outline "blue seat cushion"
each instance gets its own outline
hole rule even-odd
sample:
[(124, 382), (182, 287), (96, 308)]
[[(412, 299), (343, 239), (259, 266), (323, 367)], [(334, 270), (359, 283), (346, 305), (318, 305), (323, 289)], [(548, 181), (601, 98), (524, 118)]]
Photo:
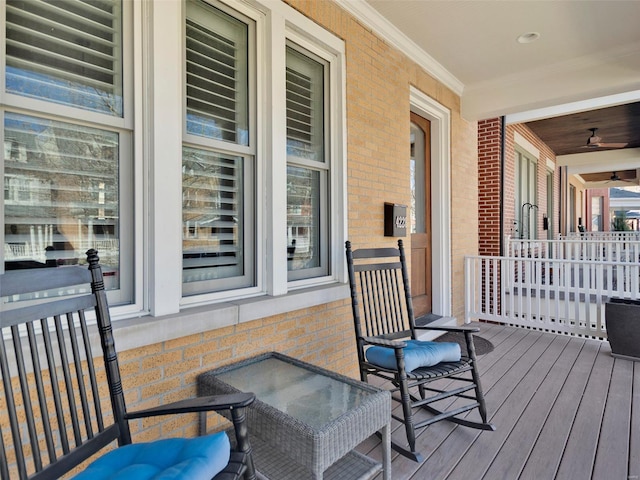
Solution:
[[(460, 344), (453, 342), (440, 342), (413, 340), (406, 340), (406, 347), (403, 349), (405, 362), (405, 371), (410, 372), (420, 367), (426, 367), (433, 366), (441, 362), (453, 362), (460, 361), (461, 357)], [(377, 346), (371, 346), (365, 351), (365, 357), (369, 363), (382, 367), (392, 369), (397, 369), (395, 350), (392, 348)]]
[(193, 438), (171, 438), (148, 443), (130, 444), (111, 451), (94, 461), (81, 473), (75, 476), (73, 480), (175, 480), (179, 479), (192, 480), (209, 480), (226, 467), (230, 458), (230, 442), (225, 432)]

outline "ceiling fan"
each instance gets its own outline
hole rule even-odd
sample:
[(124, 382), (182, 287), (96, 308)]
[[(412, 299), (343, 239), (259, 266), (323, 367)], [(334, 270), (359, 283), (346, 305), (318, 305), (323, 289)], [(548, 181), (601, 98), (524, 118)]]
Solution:
[(608, 182), (606, 183), (618, 181), (625, 182), (629, 182), (633, 183), (632, 181), (621, 177), (614, 171), (611, 176)]
[(624, 148), (628, 143), (607, 143), (601, 142), (601, 137), (597, 136), (596, 133), (598, 129), (596, 128), (590, 128), (589, 130), (593, 133), (588, 139), (586, 146), (588, 148)]

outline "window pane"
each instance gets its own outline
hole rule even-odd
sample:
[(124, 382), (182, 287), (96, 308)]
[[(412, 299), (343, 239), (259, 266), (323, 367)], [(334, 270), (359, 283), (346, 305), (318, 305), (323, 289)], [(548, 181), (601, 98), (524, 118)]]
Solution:
[(291, 48), (287, 48), (286, 88), (287, 108), (287, 156), (291, 157), (324, 162), (324, 65)]
[(295, 280), (320, 276), (328, 274), (328, 223), (326, 219), (328, 212), (327, 172), (325, 156), (325, 116), (324, 107), (326, 98), (325, 73), (325, 64), (318, 60), (311, 54), (306, 54), (292, 47), (286, 47), (286, 91), (287, 163), (287, 244), (289, 280)]
[(288, 270), (298, 270), (319, 267), (321, 263), (320, 252), (320, 172), (306, 168), (287, 166), (287, 231), (288, 253)]
[[(244, 161), (242, 157), (231, 156), (188, 147), (183, 147), (183, 281), (187, 283), (243, 276), (245, 272), (244, 244), (245, 240), (243, 193), (244, 176), (243, 171)], [(222, 289), (238, 286), (227, 282)]]
[(189, 134), (232, 142), (248, 146), (248, 25), (214, 8), (198, 2), (188, 2), (187, 7), (186, 34), (187, 110), (186, 129)]
[(107, 289), (118, 289), (120, 284), (119, 217), (119, 192), (118, 175), (119, 135), (113, 132), (27, 116), (6, 113), (5, 117), (4, 158), (4, 261), (6, 270), (38, 268), (84, 263), (86, 250), (93, 248), (98, 250), (104, 271)]
[(426, 216), (425, 209), (426, 211), (425, 172), (425, 132), (415, 123), (411, 122), (410, 127), (410, 172), (411, 206), (410, 210), (411, 220), (411, 233), (425, 233), (426, 229), (425, 220)]
[(80, 0), (58, 0), (54, 2), (6, 0), (6, 90), (11, 93), (117, 116), (123, 116), (122, 91), (122, 6), (119, 0), (84, 1)]

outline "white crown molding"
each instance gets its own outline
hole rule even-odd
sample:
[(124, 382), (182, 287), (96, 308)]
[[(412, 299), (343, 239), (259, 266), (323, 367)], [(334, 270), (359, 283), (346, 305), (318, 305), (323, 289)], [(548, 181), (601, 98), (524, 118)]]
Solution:
[(336, 3), (379, 36), (417, 63), (427, 72), (459, 96), (463, 96), (464, 84), (432, 57), (372, 7), (364, 0), (335, 0)]

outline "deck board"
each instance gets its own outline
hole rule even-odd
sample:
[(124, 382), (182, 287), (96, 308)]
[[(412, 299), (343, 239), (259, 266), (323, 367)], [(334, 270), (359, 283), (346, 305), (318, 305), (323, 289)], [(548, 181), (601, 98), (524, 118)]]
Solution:
[(485, 473), (483, 478), (489, 479), (496, 478), (517, 478), (523, 470), (544, 425), (546, 419), (550, 413), (572, 367), (582, 348), (582, 343), (576, 342), (571, 342), (566, 338), (565, 347), (533, 396), (531, 400), (501, 446), (500, 450)]
[[(417, 445), (426, 460), (421, 465), (393, 453), (391, 477), (395, 480), (419, 480), (572, 479), (640, 479), (640, 363), (612, 357), (608, 342), (569, 336), (562, 336), (520, 328), (480, 323), (481, 335), (493, 342), (495, 349), (479, 358), (479, 366), (490, 419), (496, 426), (496, 432), (482, 432), (443, 421), (430, 426), (418, 432)], [(376, 436), (360, 445), (359, 451), (380, 459), (380, 443)], [(398, 422), (394, 422), (394, 438), (402, 438), (403, 431)], [(477, 417), (477, 412), (470, 412), (468, 416)]]
[[(547, 343), (548, 337), (541, 337), (531, 350), (530, 355), (539, 354), (532, 364), (518, 362), (510, 376), (502, 377), (506, 384), (501, 388), (505, 398), (490, 420), (495, 424), (500, 425), (500, 429), (487, 435), (481, 434), (451, 472), (448, 478), (482, 478), (484, 474), (496, 457), (511, 431), (519, 423), (523, 410), (523, 406), (529, 403), (566, 345), (566, 340), (561, 337), (557, 337)], [(502, 393), (494, 390), (489, 393), (490, 396)], [(530, 368), (535, 364), (537, 368)]]
[(628, 470), (630, 423), (628, 419), (631, 417), (631, 405), (633, 378), (633, 367), (632, 362), (615, 359), (600, 435), (599, 444), (594, 464), (593, 478), (627, 478)]
[(554, 478), (562, 458), (565, 446), (578, 409), (579, 404), (576, 400), (583, 395), (591, 371), (599, 350), (599, 342), (592, 342), (584, 343), (576, 361), (572, 367), (569, 375), (561, 389), (549, 414), (544, 421), (544, 425), (521, 473), (520, 478), (534, 480)]
[(569, 435), (568, 440), (556, 479), (565, 479), (569, 480), (578, 478), (585, 479), (591, 478), (592, 471), (596, 453), (602, 420), (614, 362), (613, 357), (606, 355), (599, 355), (596, 360), (583, 396), (575, 399), (580, 402), (573, 427)]

